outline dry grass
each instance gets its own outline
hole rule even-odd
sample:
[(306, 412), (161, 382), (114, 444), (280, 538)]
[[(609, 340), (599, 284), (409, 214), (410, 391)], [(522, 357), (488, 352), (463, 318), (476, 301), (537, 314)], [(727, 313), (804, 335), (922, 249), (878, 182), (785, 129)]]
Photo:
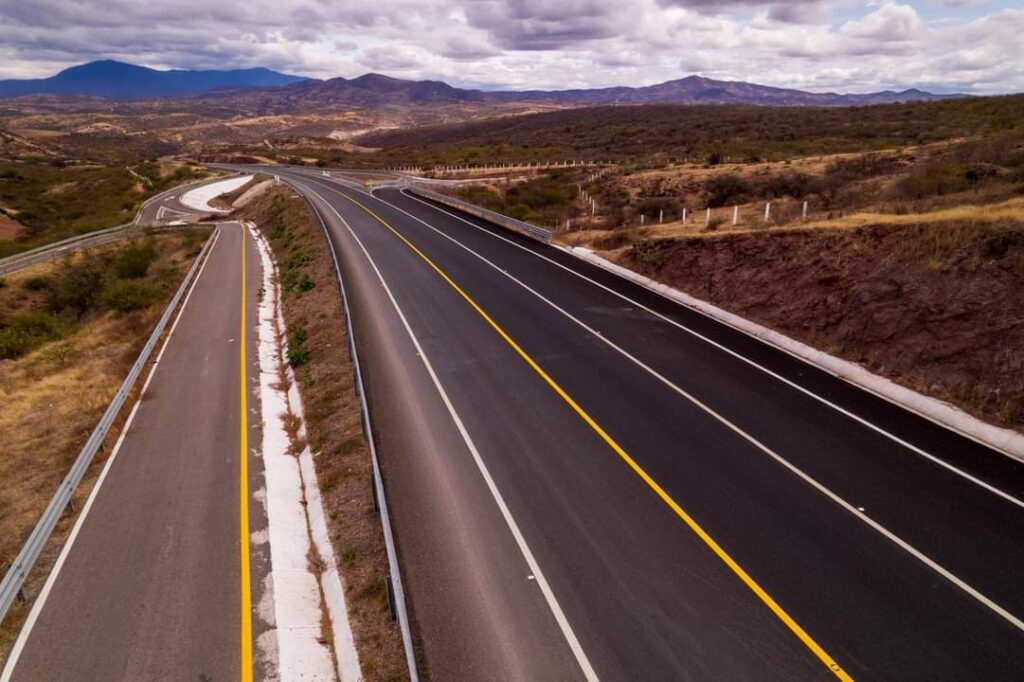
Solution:
[[(126, 314), (107, 312), (92, 314), (68, 337), (52, 342), (19, 359), (0, 362), (0, 399), (5, 407), (0, 412), (0, 430), (4, 435), (4, 447), (0, 452), (0, 566), (6, 566), (13, 560), (133, 363), (197, 249), (194, 236), (165, 233), (154, 238), (159, 257), (151, 267), (154, 272), (173, 268), (173, 279), (168, 278), (165, 296), (148, 308)], [(0, 289), (0, 312), (5, 314), (39, 308), (45, 295), (25, 289), (25, 281), (52, 272), (60, 263), (43, 264), (9, 276), (6, 287)], [(27, 585), (29, 594), (37, 593), (68, 532), (74, 515), (67, 514), (54, 534)], [(0, 658), (2, 662), (26, 614), (27, 604), (17, 603), (0, 628)], [(79, 508), (90, 489), (106, 455), (99, 454), (75, 495)], [(117, 437), (117, 427), (108, 436), (107, 447)]]
[(776, 227), (763, 222), (763, 204), (741, 206), (741, 216), (758, 216), (752, 221), (741, 220), (736, 226), (731, 224), (732, 208), (723, 208), (712, 210), (712, 218), (727, 218), (715, 231), (705, 230), (704, 211), (688, 217), (686, 226), (677, 220), (649, 227), (613, 230), (583, 230), (564, 233), (557, 238), (562, 243), (607, 251), (619, 248), (638, 240), (692, 238), (715, 238), (724, 234), (766, 233), (846, 230), (879, 225), (902, 226), (962, 223), (991, 224), (1011, 220), (1024, 220), (1024, 198), (1017, 198), (1000, 203), (976, 206), (959, 206), (925, 213), (901, 215), (869, 212), (859, 212), (827, 220), (811, 220)]
[(293, 343), (298, 339), (297, 330), (305, 331), (300, 343), (289, 345), (290, 356), (304, 358), (294, 370), (304, 404), (307, 429), (329, 525), (331, 539), (343, 578), (348, 609), (365, 680), (372, 681), (407, 680), (403, 644), (398, 626), (390, 617), (383, 585), (388, 569), (380, 518), (374, 510), (371, 495), (371, 462), (360, 422), (360, 402), (355, 392), (343, 314), (331, 258), (319, 225), (306, 203), (284, 187), (274, 187), (235, 214), (255, 221), (269, 241), (280, 270), (283, 314)]

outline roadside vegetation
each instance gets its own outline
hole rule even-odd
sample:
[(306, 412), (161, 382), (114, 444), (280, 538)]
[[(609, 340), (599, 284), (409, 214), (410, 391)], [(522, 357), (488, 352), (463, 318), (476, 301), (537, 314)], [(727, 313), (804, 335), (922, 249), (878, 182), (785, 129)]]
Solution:
[[(120, 385), (181, 280), (210, 232), (199, 228), (185, 233), (159, 234), (116, 245), (87, 251), (54, 263), (43, 264), (5, 276), (0, 289), (0, 428), (5, 437), (0, 459), (0, 572), (6, 571)], [(69, 513), (61, 522), (28, 585), (29, 594), (37, 594), (75, 516)], [(27, 606), (19, 602), (13, 607), (0, 630), (0, 661), (4, 658), (22, 622)], [(80, 509), (106, 454), (100, 453), (74, 499)], [(110, 441), (117, 437), (117, 429), (111, 430)]]
[(337, 145), (310, 145), (304, 148), (299, 140), (289, 152), (293, 158), (315, 157), (330, 165), (357, 166), (488, 164), (498, 162), (542, 162), (569, 159), (613, 162), (619, 166), (654, 167), (686, 161), (704, 163), (778, 161), (813, 155), (861, 152), (932, 143), (1021, 129), (1024, 124), (1024, 95), (857, 107), (773, 107), (729, 105), (662, 105), (599, 107), (490, 118), (462, 123), (376, 131), (354, 139), (364, 150), (356, 153)]
[(321, 227), (306, 202), (284, 187), (271, 188), (234, 214), (236, 218), (254, 221), (269, 243), (277, 263), (283, 313), (288, 332), (285, 356), (294, 371), (304, 405), (307, 433), (314, 459), (333, 546), (343, 578), (348, 609), (365, 680), (381, 682), (408, 679), (400, 630), (390, 615), (384, 578), (389, 574), (380, 518), (371, 499), (371, 461), (361, 424), (360, 403), (355, 388), (344, 317), (331, 257)]
[(187, 165), (177, 165), (172, 168), (150, 160), (132, 166), (69, 163), (61, 159), (29, 158), (0, 161), (0, 216), (20, 226), (5, 240), (0, 240), (0, 258), (79, 234), (130, 222), (144, 200), (177, 184), (205, 176), (207, 171)]

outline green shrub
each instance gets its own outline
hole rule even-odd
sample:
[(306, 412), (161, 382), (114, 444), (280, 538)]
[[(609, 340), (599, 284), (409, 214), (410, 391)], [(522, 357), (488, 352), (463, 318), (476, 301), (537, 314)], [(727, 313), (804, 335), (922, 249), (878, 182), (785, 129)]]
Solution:
[(119, 279), (139, 279), (146, 276), (150, 266), (156, 258), (156, 252), (152, 241), (148, 240), (143, 244), (135, 244), (121, 251), (116, 257), (114, 263), (114, 270)]
[(80, 316), (97, 303), (104, 288), (106, 279), (102, 262), (87, 253), (81, 260), (75, 262), (69, 258), (54, 272), (49, 289), (49, 307), (52, 312), (70, 311)]
[(735, 174), (728, 173), (711, 177), (705, 184), (705, 190), (708, 195), (708, 206), (714, 208), (730, 204), (743, 203), (746, 193), (750, 191), (748, 183), (741, 177)]
[(310, 358), (310, 352), (304, 345), (307, 338), (307, 331), (304, 325), (300, 323), (292, 326), (289, 331), (286, 352), (286, 356), (289, 363), (293, 369), (297, 369), (308, 362)]
[(20, 357), (49, 341), (60, 338), (64, 330), (58, 319), (54, 315), (38, 312), (29, 312), (20, 314), (11, 319), (10, 324), (0, 331), (0, 358), (9, 359)]
[(42, 291), (49, 288), (51, 281), (48, 277), (42, 276), (33, 276), (26, 279), (23, 284), (24, 288), (30, 291)]
[(101, 301), (104, 306), (120, 312), (125, 312), (147, 308), (159, 299), (160, 293), (154, 286), (131, 281), (116, 281), (102, 292)]

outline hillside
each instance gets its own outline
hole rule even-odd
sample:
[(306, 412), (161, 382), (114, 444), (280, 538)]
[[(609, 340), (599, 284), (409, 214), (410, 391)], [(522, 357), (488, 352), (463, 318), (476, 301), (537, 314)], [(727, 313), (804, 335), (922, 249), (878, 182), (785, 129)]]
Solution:
[(1015, 128), (1024, 118), (1024, 95), (859, 107), (817, 107), (781, 108), (732, 105), (660, 105), (601, 107), (556, 111), (525, 116), (497, 118), (446, 125), (373, 132), (356, 139), (363, 146), (383, 149), (387, 155), (405, 159), (409, 163), (471, 163), (475, 161), (575, 158), (596, 160), (677, 159), (696, 156), (740, 160), (769, 157), (788, 158), (808, 154), (860, 151), (956, 138)]

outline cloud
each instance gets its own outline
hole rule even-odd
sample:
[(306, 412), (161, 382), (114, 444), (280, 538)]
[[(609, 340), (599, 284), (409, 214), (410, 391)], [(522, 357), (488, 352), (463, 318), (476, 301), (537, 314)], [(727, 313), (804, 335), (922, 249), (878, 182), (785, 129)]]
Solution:
[(848, 92), (926, 85), (977, 93), (1024, 91), (1024, 59), (1019, 35), (1024, 34), (1024, 12), (999, 0), (964, 9), (969, 0), (873, 0), (863, 5), (844, 0), (561, 0), (322, 0), (166, 0), (146, 3), (129, 0), (0, 0), (0, 77), (46, 76), (68, 65), (99, 58), (114, 58), (160, 68), (234, 68), (260, 66), (317, 77), (356, 76), (372, 70), (409, 78), (440, 78), (456, 84), (523, 89), (651, 84), (696, 73), (715, 78), (753, 81), (777, 86)]
[(900, 41), (913, 39), (920, 33), (922, 26), (922, 21), (914, 8), (908, 5), (901, 5), (894, 3), (886, 2), (877, 10), (860, 19), (847, 22), (841, 26), (840, 32), (847, 36), (878, 41)]

